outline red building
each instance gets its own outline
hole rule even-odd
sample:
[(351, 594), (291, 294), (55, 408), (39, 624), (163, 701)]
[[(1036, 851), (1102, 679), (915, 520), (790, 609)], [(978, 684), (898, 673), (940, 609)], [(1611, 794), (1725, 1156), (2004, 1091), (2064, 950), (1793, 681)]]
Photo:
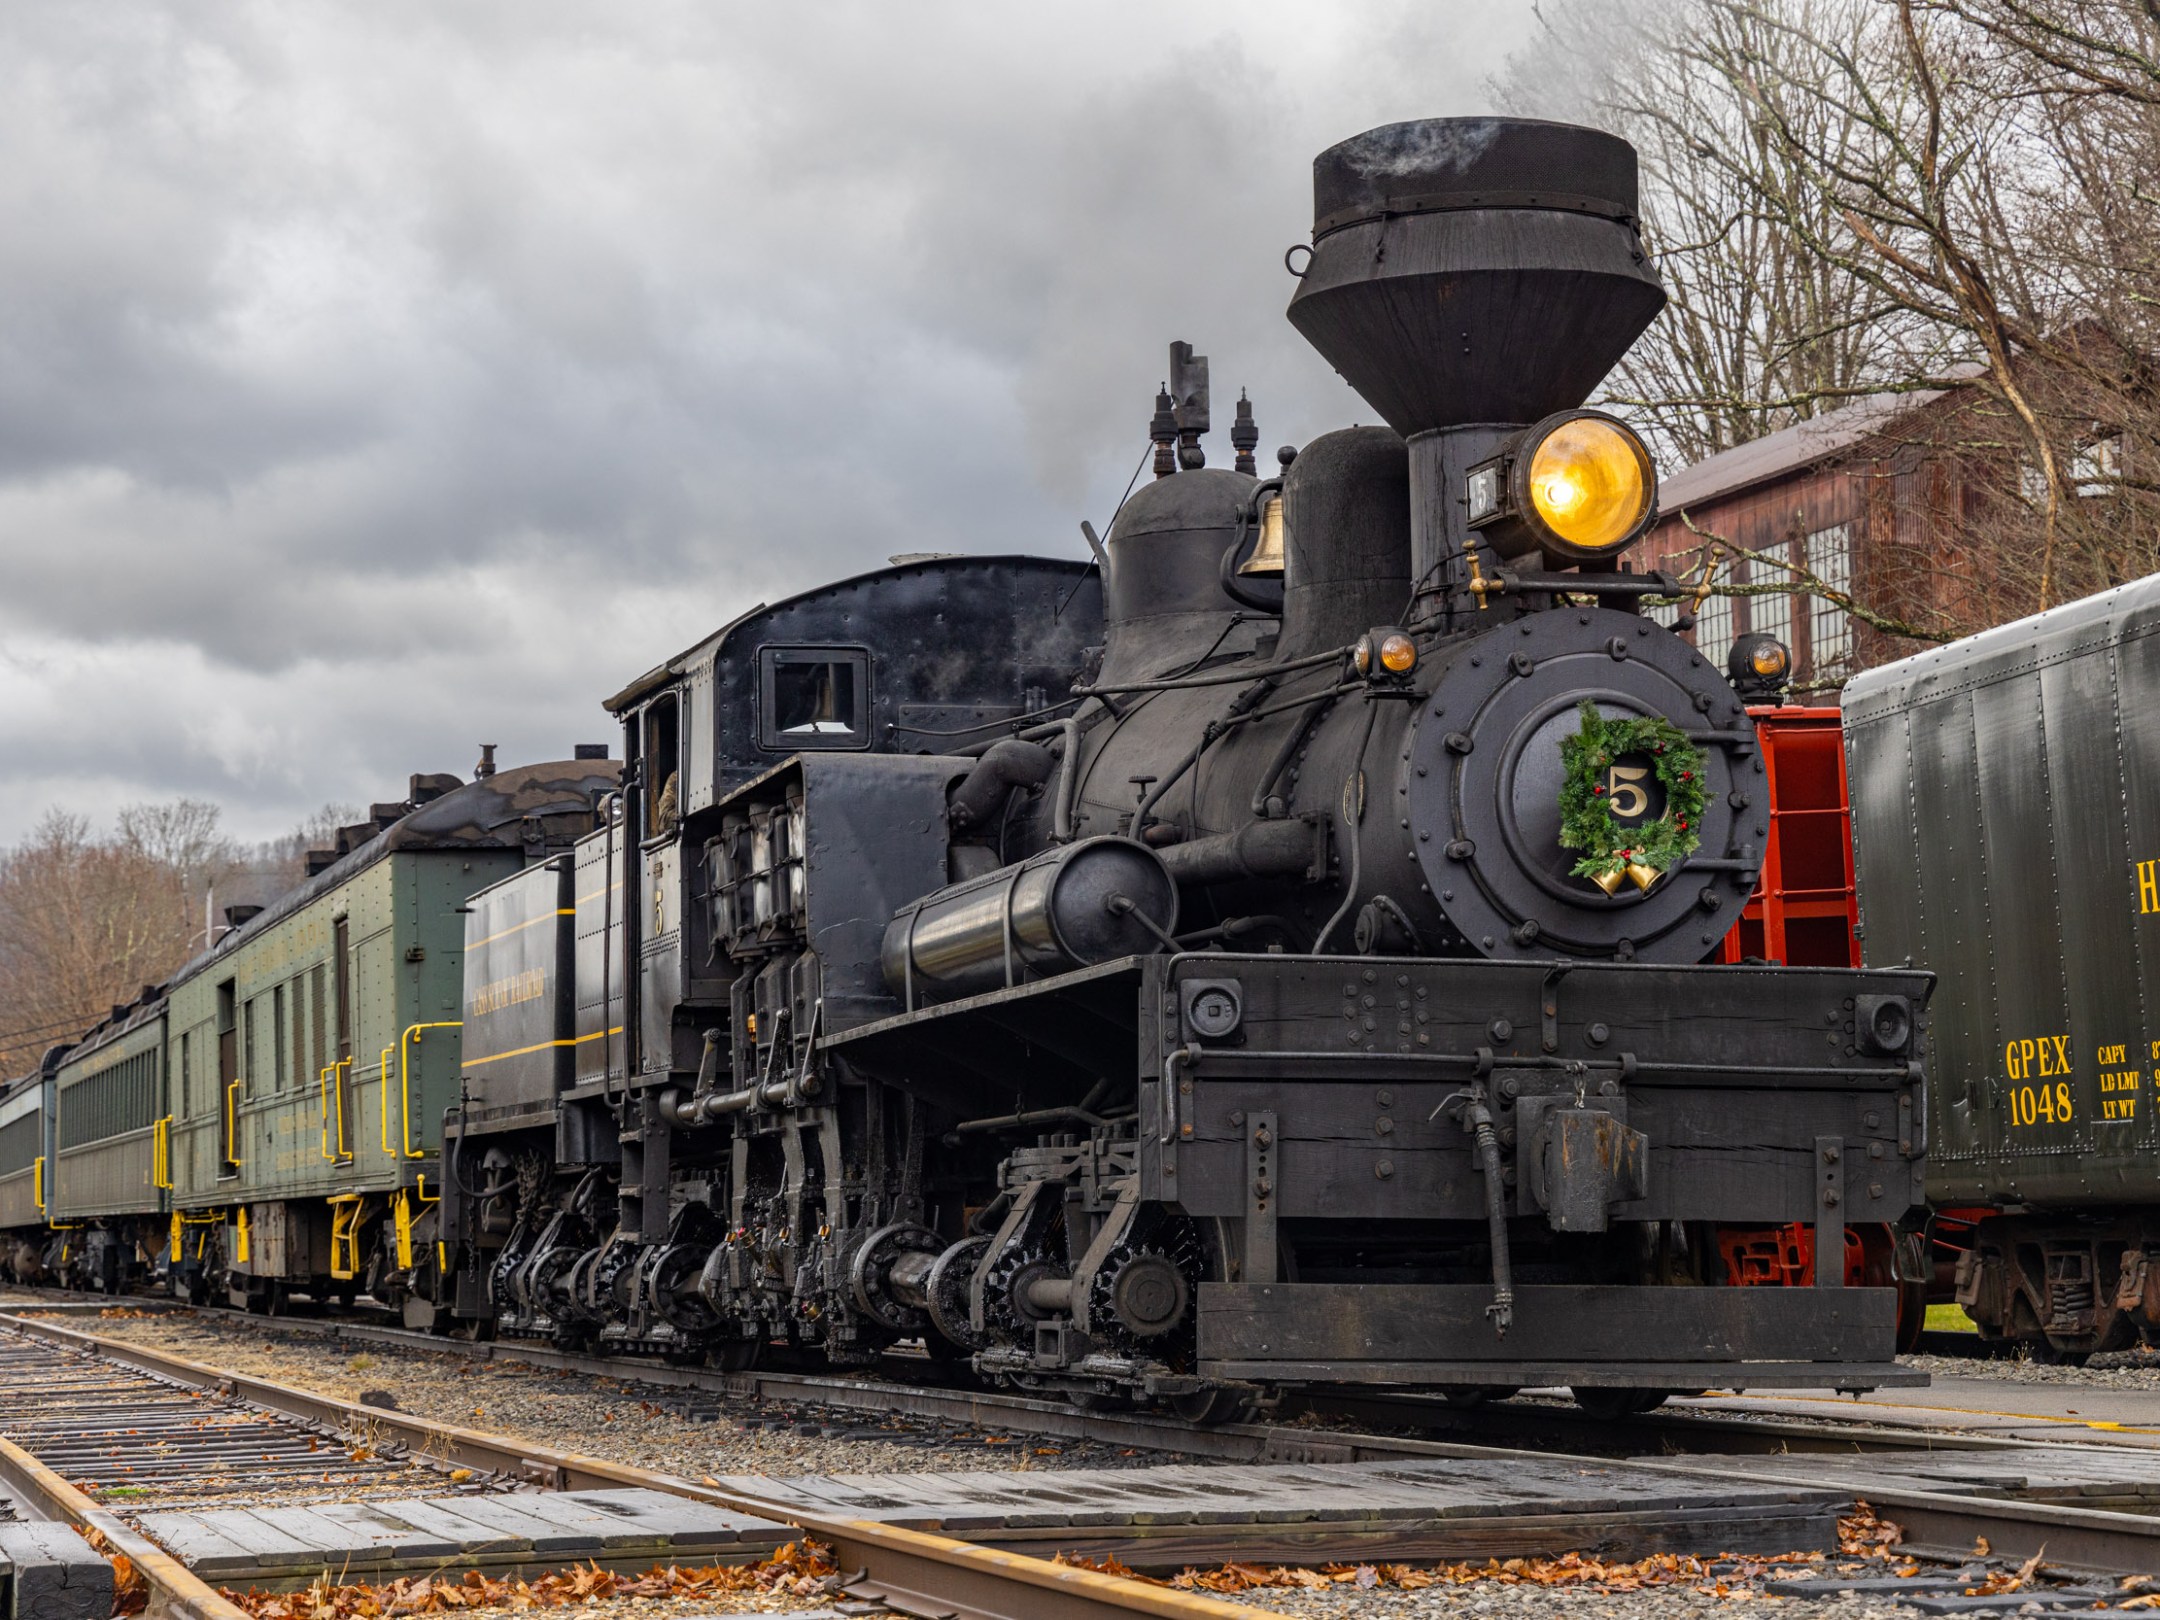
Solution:
[[(1793, 575), (1757, 558), (1772, 557), (1805, 569), (1831, 589), (1851, 593), (1871, 568), (1880, 575), (1885, 547), (1897, 540), (1897, 488), (1916, 476), (1887, 435), (1914, 410), (1910, 395), (1883, 400), (1864, 400), (1729, 450), (1674, 473), (1660, 485), (1660, 518), (1639, 549), (1639, 567), (1698, 572), (1706, 537), (1715, 536), (1751, 555), (1719, 570), (1720, 585), (1765, 585), (1790, 581)], [(1861, 668), (1913, 651), (1913, 646), (1854, 624), (1847, 612), (1818, 596), (1795, 592), (1743, 597), (1711, 596), (1697, 609), (1696, 645), (1721, 665), (1736, 635), (1752, 630), (1774, 634), (1794, 651), (1796, 684), (1823, 689)]]
[[(2129, 508), (2123, 431), (2058, 409), (2068, 497), (2051, 563), (2042, 563), (2039, 538), (2045, 489), (2037, 467), (2024, 455), (2025, 433), (1990, 392), (1964, 386), (1863, 399), (1678, 470), (1661, 483), (1658, 520), (1640, 548), (1638, 566), (1697, 576), (1711, 536), (1737, 551), (1716, 575), (1719, 586), (1801, 585), (1793, 568), (1883, 616), (1951, 636), (1969, 634), (2039, 609), (2149, 572), (2157, 560), (2128, 539), (2152, 527)], [(1711, 596), (1698, 609), (1697, 645), (1719, 663), (1741, 632), (1767, 631), (1791, 647), (1798, 689), (1828, 695), (1854, 672), (1907, 655), (1927, 643), (1861, 623), (1818, 591), (1793, 590), (1757, 595)]]

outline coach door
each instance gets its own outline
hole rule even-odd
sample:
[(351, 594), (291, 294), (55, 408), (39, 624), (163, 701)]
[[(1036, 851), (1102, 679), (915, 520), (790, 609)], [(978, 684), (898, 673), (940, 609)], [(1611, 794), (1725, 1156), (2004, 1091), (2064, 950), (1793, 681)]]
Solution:
[(335, 1010), (335, 1045), (332, 1056), (330, 1098), (333, 1151), (341, 1162), (354, 1156), (351, 1111), (351, 1085), (353, 1061), (353, 1017), (348, 918), (338, 917), (333, 922), (332, 996)]
[(226, 981), (217, 987), (217, 1090), (213, 1102), (218, 1112), (219, 1174), (222, 1179), (236, 1175), (238, 1168), (237, 1112), (239, 1099), (240, 1078), (234, 981)]

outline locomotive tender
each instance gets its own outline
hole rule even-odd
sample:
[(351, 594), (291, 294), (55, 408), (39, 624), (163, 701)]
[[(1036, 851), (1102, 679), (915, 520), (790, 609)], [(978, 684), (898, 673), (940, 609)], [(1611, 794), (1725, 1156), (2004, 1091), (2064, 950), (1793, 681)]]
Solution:
[[(1157, 403), (1157, 479), (1122, 505), (1093, 574), (1015, 558), (904, 563), (750, 615), (615, 696), (627, 743), (623, 794), (575, 853), (475, 896), (468, 921), (463, 1100), (446, 1123), (443, 1276), (415, 1281), (445, 1314), (514, 1331), (745, 1364), (778, 1339), (858, 1362), (905, 1338), (1011, 1384), (1218, 1415), (1284, 1384), (1370, 1381), (1484, 1392), (1559, 1381), (1613, 1410), (1678, 1387), (1893, 1382), (1894, 1291), (1830, 1265), (1919, 1201), (1926, 974), (1705, 964), (1750, 893), (1767, 828), (1755, 731), (1726, 677), (1638, 608), (1675, 583), (1619, 564), (1655, 510), (1649, 458), (1625, 427), (1579, 404), (1664, 302), (1636, 235), (1633, 151), (1593, 131), (1507, 120), (1434, 120), (1369, 131), (1317, 160), (1315, 234), (1289, 317), (1389, 424), (1324, 434), (1259, 482), (1241, 406), (1238, 472), (1203, 466), (1197, 362)], [(1587, 698), (1606, 717), (1669, 719), (1702, 756), (1699, 840), (1683, 860), (1595, 883), (1561, 843), (1565, 752)], [(1652, 760), (1613, 761), (1613, 820), (1650, 829), (1666, 812)]]
[[(273, 1309), (287, 1289), (402, 1301), (408, 1322), (746, 1365), (779, 1341), (858, 1364), (905, 1339), (1007, 1384), (1222, 1417), (1297, 1383), (1378, 1382), (1482, 1395), (1560, 1382), (1605, 1411), (1644, 1410), (1675, 1388), (1896, 1383), (1890, 1230), (1920, 1199), (1927, 974), (1710, 962), (1752, 890), (1769, 827), (1762, 751), (1733, 683), (1640, 609), (1677, 586), (1622, 561), (1656, 509), (1650, 457), (1626, 427), (1580, 403), (1658, 312), (1664, 295), (1635, 235), (1635, 154), (1611, 136), (1553, 124), (1476, 118), (1388, 125), (1316, 160), (1314, 232), (1289, 317), (1388, 424), (1325, 433), (1258, 479), (1250, 409), (1239, 403), (1236, 470), (1204, 466), (1205, 365), (1180, 344), (1153, 425), (1157, 478), (1122, 504), (1094, 565), (1021, 557), (918, 557), (754, 610), (616, 694), (625, 759), (531, 768), (530, 799), (445, 817), (421, 782), (335, 865), (87, 1039), (81, 1065), (155, 1051), (147, 1095), (31, 1156), (40, 1227), (17, 1232), (16, 1267), (114, 1283), (149, 1254), (181, 1285)], [(0, 1196), (56, 1105), (50, 1071), (0, 1097)], [(1602, 865), (1580, 849), (1581, 796), (1621, 844)], [(1634, 740), (1581, 778), (1583, 740), (1608, 721)]]

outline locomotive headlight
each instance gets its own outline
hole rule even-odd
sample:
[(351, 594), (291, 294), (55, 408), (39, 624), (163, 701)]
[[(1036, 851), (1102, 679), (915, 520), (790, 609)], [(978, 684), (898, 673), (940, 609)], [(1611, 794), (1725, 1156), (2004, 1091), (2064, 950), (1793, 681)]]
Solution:
[(1640, 537), (1655, 515), (1656, 479), (1651, 457), (1639, 437), (1615, 418), (1596, 411), (1574, 411), (1547, 418), (1513, 439), (1498, 459), (1471, 470), (1467, 475), (1466, 514), (1471, 527), (1487, 531), (1486, 540), (1503, 557), (1540, 549), (1562, 560), (1593, 561), (1613, 556)]
[(1417, 650), (1414, 642), (1408, 635), (1398, 631), (1385, 634), (1378, 642), (1378, 657), (1380, 665), (1391, 674), (1407, 674), (1415, 668), (1417, 661)]
[(1576, 555), (1603, 556), (1634, 539), (1652, 515), (1654, 478), (1646, 447), (1628, 428), (1607, 416), (1585, 414), (1563, 419), (1536, 440), (1526, 459), (1525, 505), (1562, 545)]

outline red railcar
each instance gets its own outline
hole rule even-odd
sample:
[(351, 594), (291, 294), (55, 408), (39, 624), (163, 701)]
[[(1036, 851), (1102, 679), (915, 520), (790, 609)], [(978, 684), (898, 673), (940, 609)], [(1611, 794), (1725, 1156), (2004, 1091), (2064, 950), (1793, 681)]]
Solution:
[[(1751, 959), (1795, 965), (1858, 968), (1861, 960), (1841, 711), (1835, 707), (1765, 706), (1750, 709), (1762, 747), (1770, 813), (1769, 832), (1758, 884), (1714, 959), (1735, 964)], [(1844, 1262), (1849, 1286), (1900, 1284), (1899, 1349), (1916, 1344), (1925, 1308), (1927, 1267), (1920, 1238), (1877, 1225), (1847, 1229)], [(1719, 1245), (1727, 1276), (1743, 1285), (1808, 1287), (1814, 1279), (1814, 1228), (1794, 1226), (1720, 1231)]]
[(1860, 967), (1852, 850), (1840, 711), (1836, 708), (1786, 706), (1751, 708), (1763, 750), (1770, 810), (1770, 830), (1759, 881), (1733, 930), (1722, 943), (1718, 960), (1734, 964), (1751, 958), (1794, 965)]

